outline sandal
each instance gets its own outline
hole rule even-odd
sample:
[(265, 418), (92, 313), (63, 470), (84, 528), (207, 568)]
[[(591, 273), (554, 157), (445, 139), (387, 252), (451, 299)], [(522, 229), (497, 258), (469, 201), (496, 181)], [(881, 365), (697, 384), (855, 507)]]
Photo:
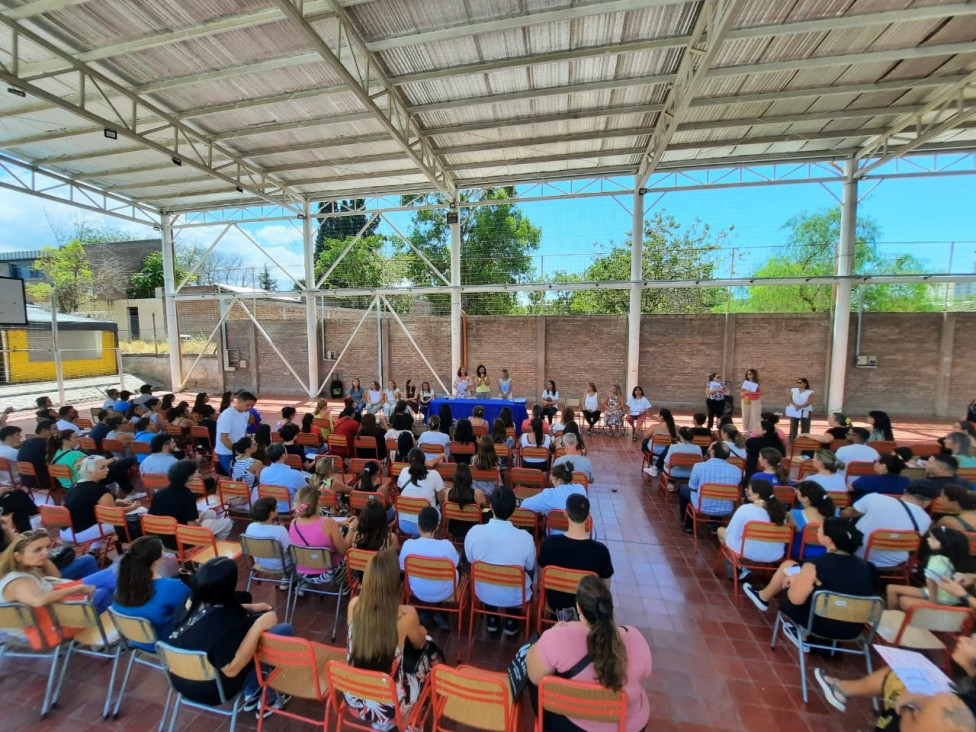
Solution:
[(836, 681), (828, 681), (827, 677), (822, 668), (818, 667), (814, 669), (814, 676), (822, 690), (828, 703), (839, 711), (845, 712), (847, 697), (841, 690)]

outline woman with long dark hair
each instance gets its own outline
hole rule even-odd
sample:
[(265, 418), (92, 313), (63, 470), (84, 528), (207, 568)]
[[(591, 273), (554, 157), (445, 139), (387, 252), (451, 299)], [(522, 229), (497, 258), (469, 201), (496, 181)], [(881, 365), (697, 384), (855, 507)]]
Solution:
[(886, 412), (878, 410), (873, 410), (868, 413), (868, 421), (872, 426), (870, 434), (870, 440), (875, 441), (894, 441), (894, 437), (893, 430), (890, 418)]
[[(451, 487), (447, 494), (447, 500), (458, 504), (461, 509), (470, 504), (475, 504), (483, 510), (489, 508), (489, 501), (483, 490), (475, 487), (472, 480), (471, 469), (468, 465), (459, 464), (455, 469)], [(448, 532), (457, 539), (463, 539), (470, 528), (480, 522), (457, 521), (453, 519), (448, 522)]]
[[(645, 729), (650, 715), (650, 706), (643, 682), (651, 673), (651, 651), (642, 633), (634, 627), (616, 625), (613, 617), (614, 607), (610, 591), (602, 579), (587, 575), (580, 582), (576, 592), (576, 604), (579, 620), (559, 623), (544, 632), (537, 642), (529, 648), (526, 658), (528, 676), (532, 684), (539, 685), (546, 676), (554, 674), (582, 682), (595, 683), (614, 692), (625, 692), (627, 701), (627, 731), (634, 732)], [(577, 721), (545, 712), (542, 724), (547, 732), (575, 732), (594, 728), (585, 721)]]
[(490, 394), (490, 379), (488, 375), (487, 370), (484, 364), (479, 364), (476, 369), (475, 382), (475, 395), (482, 398), (487, 398)]
[(707, 428), (711, 430), (715, 421), (723, 416), (725, 408), (725, 401), (728, 391), (719, 372), (713, 372), (708, 375), (708, 379), (705, 390), (705, 401), (708, 418)]
[[(718, 536), (720, 541), (747, 560), (762, 562), (774, 562), (782, 559), (785, 553), (785, 545), (770, 542), (746, 541), (743, 549), (743, 537), (746, 525), (750, 522), (770, 522), (782, 526), (786, 519), (786, 508), (775, 497), (772, 484), (768, 481), (753, 477), (745, 488), (745, 500), (732, 516), (727, 527), (718, 527)], [(739, 576), (741, 580), (749, 570)]]
[[(164, 545), (157, 536), (144, 536), (134, 540), (119, 562), (116, 591), (112, 609), (123, 614), (149, 620), (159, 639), (165, 639), (173, 624), (182, 618), (191, 589), (182, 581), (172, 577), (172, 573), (166, 571), (166, 559), (163, 554)], [(153, 644), (136, 644), (139, 648), (150, 651), (154, 650)], [(175, 562), (169, 569), (175, 569)]]
[(809, 559), (825, 553), (826, 549), (819, 545), (813, 544), (803, 547), (803, 535), (807, 526), (815, 524), (819, 525), (824, 519), (836, 516), (837, 510), (832, 498), (826, 494), (822, 486), (814, 482), (805, 480), (800, 482), (794, 487), (799, 507), (791, 510), (786, 519), (795, 529), (790, 555), (793, 559), (798, 559), (802, 547), (805, 559)]
[(749, 437), (746, 441), (746, 476), (750, 477), (756, 470), (760, 451), (765, 448), (775, 448), (781, 455), (785, 455), (787, 451), (783, 441), (777, 432), (776, 426), (778, 419), (777, 415), (770, 414), (761, 421), (762, 432), (759, 436)]
[(398, 554), (400, 547), (399, 541), (395, 533), (388, 530), (390, 521), (386, 510), (380, 501), (369, 500), (358, 516), (358, 524), (352, 532), (352, 546), (356, 548), (371, 551), (378, 551), (384, 549), (389, 549)]
[[(232, 698), (244, 690), (244, 711), (256, 709), (260, 702), (261, 694), (254, 667), (254, 655), (262, 634), (268, 632), (277, 635), (292, 636), (292, 627), (288, 624), (279, 624), (274, 610), (268, 603), (252, 603), (249, 595), (237, 593), (238, 569), (235, 561), (222, 557), (212, 559), (201, 566), (193, 578), (190, 608), (182, 622), (164, 641), (180, 649), (206, 652), (209, 662), (220, 672), (222, 685), (227, 698)], [(201, 704), (217, 706), (221, 701), (215, 682), (188, 681), (174, 675), (170, 677), (173, 687), (187, 698)], [(268, 706), (281, 709), (289, 698), (270, 691)]]
[(218, 415), (224, 411), (229, 408), (232, 400), (232, 391), (224, 391), (221, 396), (221, 400), (217, 411)]
[[(400, 604), (401, 588), (400, 569), (396, 553), (381, 550), (369, 560), (365, 571), (360, 596), (350, 599), (347, 613), (348, 631), (347, 662), (356, 668), (390, 674), (396, 685), (399, 711), (403, 719), (407, 718), (421, 695), (432, 667), (443, 660), (443, 656), (430, 639), (414, 607)], [(345, 694), (351, 712), (376, 729), (388, 730), (395, 727), (397, 709)]]
[[(453, 441), (456, 443), (475, 446), (476, 438), (471, 421), (467, 418), (463, 418), (458, 420), (455, 430)], [(470, 464), (472, 457), (470, 454), (452, 454), (452, 461), (459, 463)]]
[[(424, 500), (436, 509), (444, 500), (444, 486), (443, 479), (437, 471), (428, 469), (423, 451), (418, 448), (413, 448), (408, 455), (409, 467), (401, 472), (397, 482), (401, 497), (419, 498)], [(417, 515), (399, 513), (399, 526), (402, 533), (415, 537), (419, 536), (419, 531), (417, 527)]]
[(210, 401), (207, 392), (197, 393), (190, 413), (199, 417), (204, 415), (200, 409)]
[[(544, 433), (542, 418), (536, 417), (531, 420), (531, 431), (523, 433), (521, 437), (521, 447), (542, 447), (548, 449), (551, 447), (551, 437)], [(527, 467), (544, 468), (547, 461), (542, 461), (527, 459), (523, 459), (523, 465)]]

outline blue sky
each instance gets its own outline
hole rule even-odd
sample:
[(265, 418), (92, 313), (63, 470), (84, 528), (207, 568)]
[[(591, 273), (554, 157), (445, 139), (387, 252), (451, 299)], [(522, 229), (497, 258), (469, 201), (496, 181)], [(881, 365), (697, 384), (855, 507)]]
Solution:
[[(881, 228), (880, 249), (886, 255), (908, 252), (923, 260), (931, 271), (948, 272), (950, 246), (954, 252), (952, 272), (976, 272), (976, 174), (933, 178), (915, 178), (883, 181), (866, 196), (859, 208), (859, 215), (872, 217)], [(691, 225), (697, 218), (709, 224), (714, 231), (731, 229), (724, 247), (736, 249), (735, 275), (750, 275), (785, 241), (781, 226), (794, 214), (837, 205), (833, 197), (817, 183), (691, 191), (665, 194), (653, 210), (666, 210), (683, 225)], [(631, 216), (620, 203), (630, 206), (632, 198), (623, 195), (620, 202), (608, 197), (521, 204), (525, 213), (542, 231), (542, 244), (534, 260), (539, 272), (580, 271), (613, 242), (623, 242), (631, 229)], [(65, 227), (82, 215), (94, 223), (105, 222), (129, 232), (135, 239), (157, 236), (153, 229), (83, 212), (68, 205), (39, 200), (26, 194), (0, 189), (0, 251), (35, 249), (54, 242), (48, 218)], [(301, 229), (287, 221), (247, 226), (250, 233), (291, 271), (301, 276)], [(242, 254), (250, 265), (259, 270), (268, 260), (235, 231), (226, 237), (218, 249)], [(186, 233), (185, 238), (207, 246), (211, 241), (206, 230), (196, 229)], [(410, 214), (393, 214), (391, 219), (403, 232), (409, 232)], [(729, 275), (729, 254), (721, 253), (718, 275)], [(280, 275), (281, 287), (290, 288), (290, 281)], [(831, 184), (831, 190), (840, 195), (840, 184)], [(874, 184), (862, 183), (862, 192)], [(384, 223), (380, 230), (393, 233)]]

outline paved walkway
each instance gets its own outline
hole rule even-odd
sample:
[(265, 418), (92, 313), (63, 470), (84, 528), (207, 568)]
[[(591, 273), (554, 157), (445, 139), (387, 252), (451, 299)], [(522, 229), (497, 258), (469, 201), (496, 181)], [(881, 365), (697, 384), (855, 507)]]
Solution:
[[(34, 412), (36, 399), (41, 396), (50, 396), (55, 403), (60, 403), (57, 381), (40, 382), (8, 384), (0, 385), (0, 408), (11, 406), (18, 412)], [(109, 388), (120, 388), (119, 375), (107, 375), (64, 380), (66, 402), (75, 405), (88, 402), (103, 402), (105, 397), (105, 390)], [(127, 387), (136, 389), (143, 383), (130, 375), (127, 380)]]

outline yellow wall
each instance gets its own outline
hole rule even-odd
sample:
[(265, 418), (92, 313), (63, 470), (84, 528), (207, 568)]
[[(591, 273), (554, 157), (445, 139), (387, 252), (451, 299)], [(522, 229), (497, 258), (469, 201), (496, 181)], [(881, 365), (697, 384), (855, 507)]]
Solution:
[[(26, 330), (6, 330), (7, 339), (9, 374), (9, 382), (14, 383), (53, 380), (57, 379), (54, 361), (31, 361)], [(102, 355), (100, 359), (71, 359), (69, 352), (62, 360), (62, 370), (64, 378), (70, 378), (117, 374), (116, 345), (116, 337), (114, 331), (101, 331)]]

